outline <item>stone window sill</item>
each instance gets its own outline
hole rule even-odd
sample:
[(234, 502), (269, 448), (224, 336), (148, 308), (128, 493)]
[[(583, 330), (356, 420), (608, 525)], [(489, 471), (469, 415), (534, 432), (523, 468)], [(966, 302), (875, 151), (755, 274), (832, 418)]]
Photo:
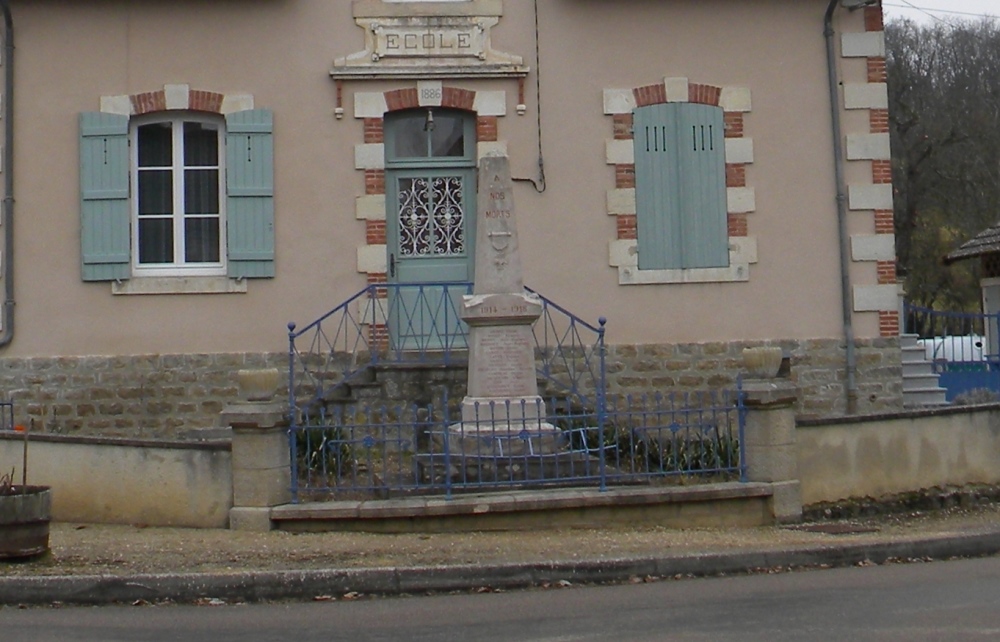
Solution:
[(237, 280), (222, 276), (214, 277), (137, 277), (125, 281), (112, 283), (112, 294), (117, 295), (156, 295), (179, 294), (241, 294), (247, 292), (247, 283), (245, 279)]
[(696, 283), (745, 282), (749, 281), (749, 264), (741, 263), (722, 268), (643, 270), (630, 266), (622, 266), (618, 268), (620, 285), (671, 284)]

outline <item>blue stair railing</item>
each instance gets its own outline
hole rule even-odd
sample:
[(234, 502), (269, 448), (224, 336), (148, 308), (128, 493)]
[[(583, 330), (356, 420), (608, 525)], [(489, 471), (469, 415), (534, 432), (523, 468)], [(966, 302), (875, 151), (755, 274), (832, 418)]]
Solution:
[[(319, 318), (300, 329), (293, 323), (288, 324), (289, 358), (289, 402), (294, 414), (327, 398), (366, 375), (373, 366), (398, 364), (419, 365), (464, 366), (468, 357), (467, 327), (460, 317), (461, 296), (472, 293), (472, 283), (370, 284)], [(603, 317), (597, 326), (590, 324), (542, 295), (527, 289), (542, 302), (542, 314), (533, 326), (538, 377), (548, 385), (548, 393), (580, 397), (581, 402), (594, 407), (604, 386), (603, 350), (605, 329)]]

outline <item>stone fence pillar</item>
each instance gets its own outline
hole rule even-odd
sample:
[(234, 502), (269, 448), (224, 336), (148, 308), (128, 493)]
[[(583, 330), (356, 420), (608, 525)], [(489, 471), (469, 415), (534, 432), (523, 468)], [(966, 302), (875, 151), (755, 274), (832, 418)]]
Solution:
[(232, 444), (233, 506), (229, 513), (231, 530), (271, 531), (270, 507), (291, 502), (290, 459), (287, 431), (288, 426), (286, 405), (250, 394), (251, 400), (230, 404), (222, 411), (222, 423), (232, 428)]
[(771, 483), (773, 488), (772, 510), (777, 523), (789, 523), (802, 521), (802, 503), (798, 467), (794, 405), (799, 390), (790, 382), (778, 379), (744, 381), (743, 388), (747, 411), (744, 437), (748, 481)]

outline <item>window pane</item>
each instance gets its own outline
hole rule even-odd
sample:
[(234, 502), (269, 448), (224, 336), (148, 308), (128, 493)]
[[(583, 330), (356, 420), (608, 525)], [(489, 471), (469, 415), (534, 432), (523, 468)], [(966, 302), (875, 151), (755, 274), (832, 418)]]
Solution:
[(460, 157), (464, 155), (464, 122), (461, 116), (453, 114), (442, 114), (435, 113), (434, 126), (431, 135), (432, 156), (437, 157)]
[(143, 170), (138, 173), (138, 210), (139, 216), (154, 215), (169, 215), (173, 213), (172, 172), (168, 170)]
[(397, 158), (404, 157), (427, 157), (427, 135), (425, 130), (426, 116), (425, 112), (410, 114), (394, 119), (392, 126), (395, 137), (395, 143), (393, 149), (393, 157)]
[(172, 220), (168, 218), (148, 218), (139, 220), (139, 264), (173, 263), (173, 243)]
[(219, 176), (217, 170), (185, 170), (185, 211), (186, 215), (201, 214), (219, 214)]
[(184, 166), (218, 166), (218, 132), (215, 126), (207, 123), (187, 122), (184, 125)]
[(215, 263), (220, 261), (220, 233), (219, 219), (215, 217), (189, 218), (185, 220), (185, 262), (191, 262)]
[(171, 123), (154, 123), (138, 127), (138, 167), (168, 167), (172, 165), (172, 146)]

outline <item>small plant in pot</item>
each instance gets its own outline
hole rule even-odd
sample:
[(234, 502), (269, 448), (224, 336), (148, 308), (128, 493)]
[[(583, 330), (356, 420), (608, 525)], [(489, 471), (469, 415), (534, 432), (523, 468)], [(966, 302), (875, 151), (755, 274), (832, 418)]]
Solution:
[(26, 484), (27, 474), (27, 432), (24, 430), (24, 457), (20, 484), (15, 484), (15, 469), (11, 470), (9, 474), (0, 474), (0, 560), (20, 560), (44, 555), (49, 549), (49, 527), (51, 511), (51, 489), (47, 486), (30, 485)]

